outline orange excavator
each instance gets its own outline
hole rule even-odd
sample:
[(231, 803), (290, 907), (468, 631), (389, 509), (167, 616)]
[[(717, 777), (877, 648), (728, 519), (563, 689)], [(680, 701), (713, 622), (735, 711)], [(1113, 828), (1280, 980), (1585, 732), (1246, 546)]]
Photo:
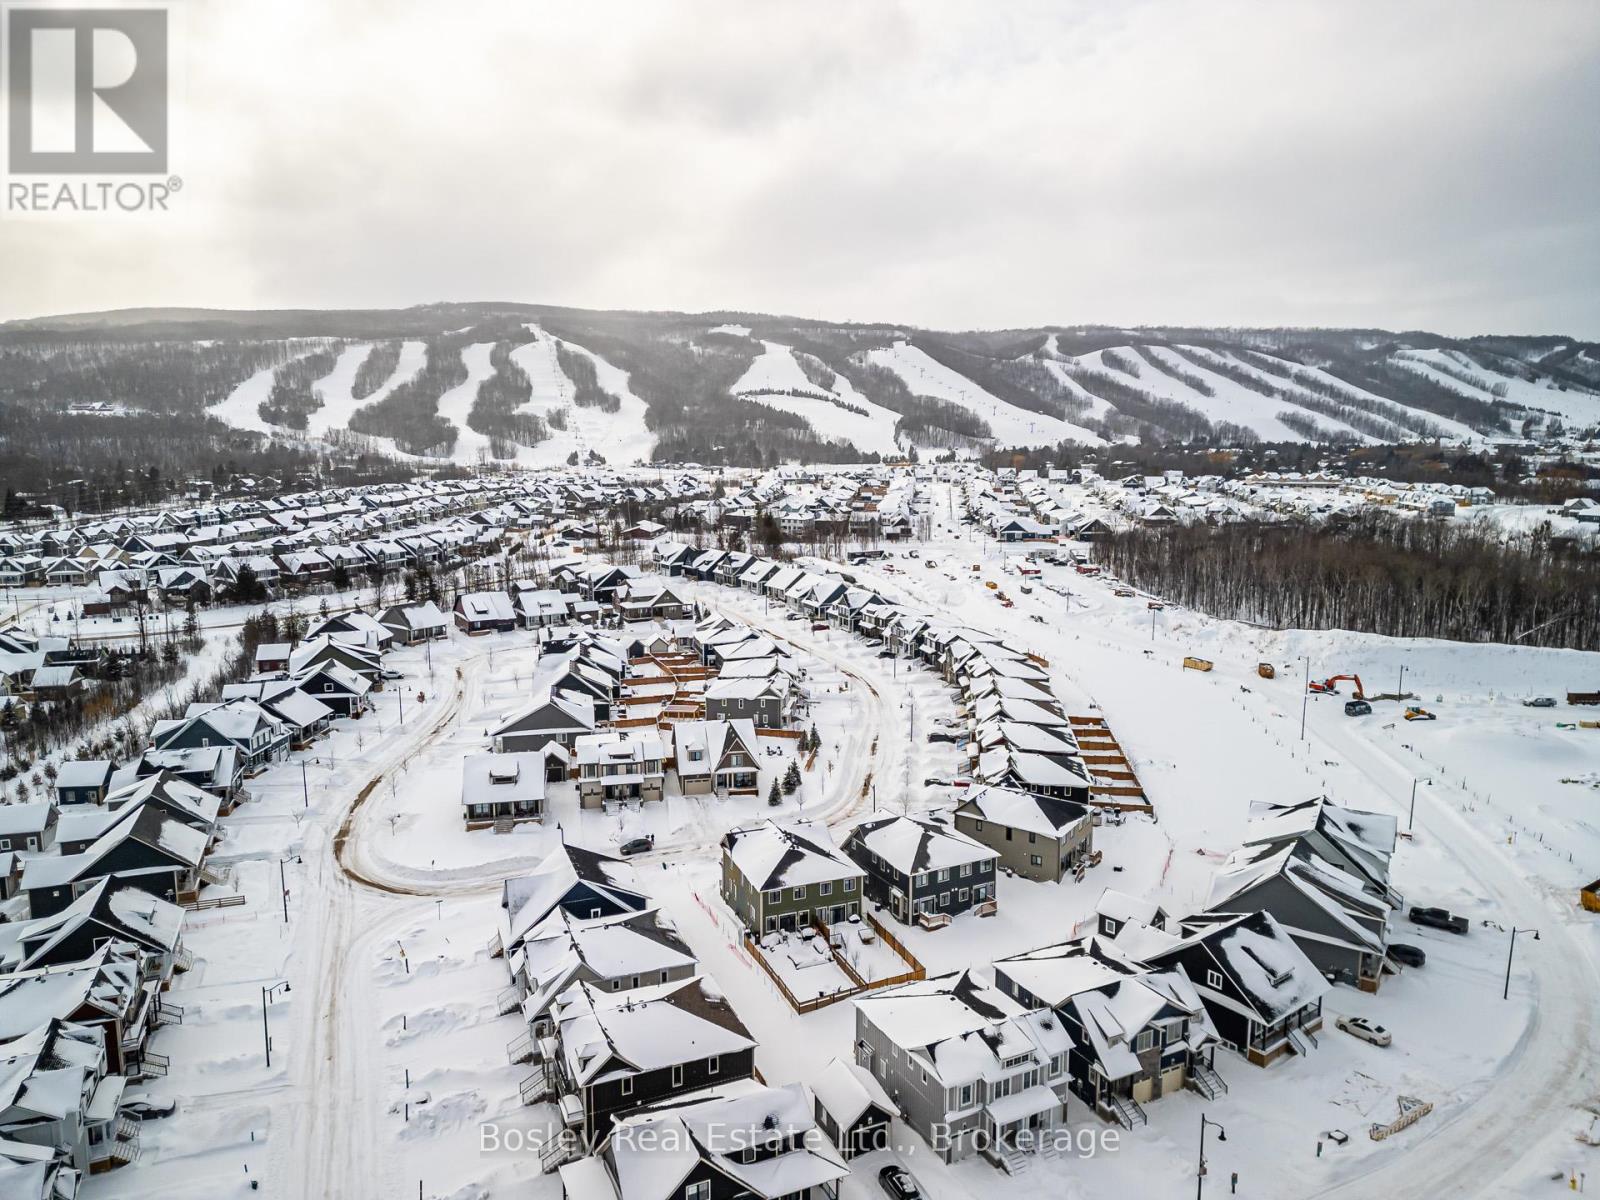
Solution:
[(1309, 692), (1319, 694), (1337, 694), (1337, 686), (1340, 682), (1348, 680), (1354, 683), (1353, 699), (1365, 699), (1363, 686), (1359, 676), (1352, 674), (1332, 676), (1324, 680), (1312, 680), (1309, 685)]

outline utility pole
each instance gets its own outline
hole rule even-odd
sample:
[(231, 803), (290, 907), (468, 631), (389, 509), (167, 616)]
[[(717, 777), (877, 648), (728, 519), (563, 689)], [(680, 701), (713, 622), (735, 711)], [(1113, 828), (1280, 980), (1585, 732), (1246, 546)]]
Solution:
[(1539, 929), (1521, 929), (1513, 928), (1511, 932), (1503, 994), (1503, 999), (1508, 999), (1513, 957), (1516, 943), (1516, 939), (1519, 933), (1531, 933), (1535, 941), (1540, 940)]
[(1303, 693), (1302, 716), (1300, 739), (1305, 741), (1306, 731), (1306, 723), (1309, 698), (1310, 669), (1309, 657), (1306, 657), (1305, 684)]

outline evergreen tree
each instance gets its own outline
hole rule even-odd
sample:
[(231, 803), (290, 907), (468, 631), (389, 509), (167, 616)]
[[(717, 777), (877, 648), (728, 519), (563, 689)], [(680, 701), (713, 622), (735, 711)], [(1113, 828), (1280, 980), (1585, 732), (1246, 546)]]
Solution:
[(775, 807), (780, 805), (782, 800), (782, 795), (779, 781), (775, 776), (767, 798), (768, 805)]
[(801, 772), (797, 761), (791, 759), (783, 779), (783, 790), (786, 795), (792, 795), (797, 789), (801, 782)]

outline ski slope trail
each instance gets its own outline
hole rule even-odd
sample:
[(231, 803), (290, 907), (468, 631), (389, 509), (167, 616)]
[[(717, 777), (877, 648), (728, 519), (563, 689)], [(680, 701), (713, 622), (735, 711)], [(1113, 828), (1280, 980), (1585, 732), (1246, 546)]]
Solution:
[(1058, 418), (1015, 406), (994, 396), (966, 377), (936, 361), (919, 348), (901, 340), (886, 348), (880, 347), (868, 352), (867, 360), (874, 365), (887, 368), (898, 374), (912, 393), (948, 401), (968, 410), (987, 422), (997, 446), (1048, 446), (1067, 440), (1083, 441), (1096, 435)]
[[(551, 465), (565, 464), (570, 453), (577, 452), (581, 463), (592, 450), (613, 467), (651, 462), (656, 440), (647, 423), (647, 405), (630, 389), (628, 373), (583, 347), (539, 330), (539, 342), (527, 348), (527, 362), (541, 371), (540, 376), (525, 364), (534, 383), (534, 395), (537, 403), (543, 389), (546, 395), (558, 393), (568, 397), (567, 431), (552, 430), (552, 440), (532, 449)], [(554, 350), (557, 346), (588, 359), (594, 366), (598, 385), (621, 402), (615, 413), (595, 407), (572, 404), (573, 386), (561, 370)]]
[(873, 453), (895, 458), (900, 452), (894, 430), (900, 415), (865, 398), (842, 376), (836, 375), (832, 388), (824, 389), (807, 377), (789, 346), (764, 340), (762, 352), (732, 389), (733, 394), (802, 418), (819, 438), (852, 445), (864, 454)]
[(482, 383), (495, 372), (491, 360), (494, 343), (475, 343), (462, 350), (462, 359), (468, 370), (468, 378), (461, 384), (445, 392), (438, 400), (437, 414), (457, 428), (457, 436), (449, 456), (456, 462), (474, 464), (492, 460), (490, 439), (469, 426), (468, 419)]
[(347, 429), (351, 418), (358, 409), (381, 401), (402, 384), (415, 378), (422, 370), (426, 360), (426, 344), (419, 341), (406, 341), (402, 345), (397, 366), (391, 377), (369, 396), (358, 399), (352, 395), (357, 375), (373, 348), (371, 344), (352, 346), (342, 354), (333, 372), (315, 386), (324, 406), (309, 416), (308, 432), (316, 437)]
[(236, 386), (225, 399), (207, 409), (207, 414), (235, 428), (263, 434), (279, 436), (300, 436), (299, 432), (266, 422), (260, 415), (259, 408), (270, 396), (277, 372), (285, 365), (314, 353), (321, 348), (321, 343), (302, 343), (294, 354), (277, 366), (258, 371)]

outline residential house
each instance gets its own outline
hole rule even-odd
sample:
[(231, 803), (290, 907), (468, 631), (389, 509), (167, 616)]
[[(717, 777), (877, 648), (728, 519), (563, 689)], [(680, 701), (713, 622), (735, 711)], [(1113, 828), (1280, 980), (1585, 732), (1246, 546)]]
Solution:
[(850, 1168), (840, 1152), (818, 1126), (812, 1094), (801, 1084), (773, 1087), (744, 1078), (639, 1110), (618, 1120), (614, 1132), (603, 1140), (593, 1155), (560, 1166), (564, 1200), (836, 1200)]
[(887, 816), (869, 819), (851, 831), (844, 844), (845, 852), (864, 869), (867, 899), (890, 909), (896, 919), (906, 923), (940, 914), (953, 916), (975, 909), (993, 911), (997, 852), (935, 817)]
[(892, 1123), (899, 1111), (875, 1076), (867, 1068), (845, 1059), (835, 1058), (813, 1079), (812, 1088), (818, 1125), (847, 1161), (860, 1155), (891, 1148)]
[(662, 739), (652, 730), (611, 730), (577, 736), (573, 749), (573, 763), (578, 775), (580, 805), (586, 808), (599, 808), (605, 804), (629, 801), (659, 801), (663, 794), (665, 771)]
[(502, 828), (525, 821), (543, 821), (546, 808), (547, 759), (565, 763), (566, 754), (559, 746), (548, 745), (537, 752), (471, 754), (463, 758), (461, 799), (466, 826), (469, 830), (490, 827)]
[(411, 645), (430, 640), (442, 639), (448, 635), (450, 620), (431, 600), (421, 603), (410, 603), (392, 606), (378, 614), (377, 619), (398, 644)]
[(34, 852), (47, 850), (55, 845), (59, 817), (57, 803), (52, 801), (0, 805), (0, 852)]
[(580, 737), (594, 734), (596, 722), (593, 700), (569, 696), (555, 696), (546, 692), (543, 696), (505, 718), (491, 733), (492, 745), (497, 752), (516, 752), (537, 750), (553, 742), (571, 751)]
[(619, 993), (603, 992), (586, 983), (575, 984), (558, 998), (552, 1015), (556, 1031), (540, 1061), (539, 1084), (524, 1099), (552, 1098), (578, 1146), (593, 1150), (605, 1140), (615, 1121), (633, 1111), (753, 1076), (755, 1041), (725, 998), (703, 976)]
[(997, 960), (994, 964), (996, 986), (1010, 998), (1027, 1007), (1045, 1007), (1057, 1012), (1071, 1041), (1068, 1087), (1099, 1115), (1131, 1129), (1148, 1121), (1142, 1106), (1188, 1086), (1211, 1099), (1224, 1088), (1205, 1059), (1205, 1051), (1218, 1040), (1205, 1007), (1191, 980), (1180, 970), (1153, 970), (1132, 961), (1120, 947), (1094, 935)]
[(814, 920), (833, 925), (859, 916), (866, 871), (836, 847), (824, 823), (803, 821), (767, 821), (730, 830), (722, 840), (722, 898), (747, 929), (757, 933), (809, 928)]
[(855, 1000), (855, 1063), (874, 1077), (908, 1124), (947, 1163), (979, 1153), (1013, 1171), (1052, 1142), (1065, 1123), (1069, 1057), (1075, 1042), (1055, 1013), (1041, 1004), (1026, 1005), (976, 979), (970, 971), (959, 971), (860, 995)]
[(517, 626), (517, 614), (508, 595), (501, 592), (481, 591), (460, 594), (454, 605), (454, 619), (458, 628), (473, 636), (493, 632), (509, 632)]
[(748, 719), (730, 720), (689, 720), (675, 722), (672, 727), (675, 768), (683, 794), (751, 795), (759, 793), (760, 771), (757, 757), (758, 739), (754, 724)]
[(1093, 852), (1093, 815), (1085, 804), (1004, 787), (978, 787), (970, 790), (959, 802), (953, 814), (954, 828), (997, 852), (1000, 867), (1022, 877), (1043, 882), (1059, 883), (1064, 877), (1077, 874)]
[(786, 677), (770, 675), (764, 678), (719, 678), (708, 682), (703, 693), (706, 718), (711, 719), (750, 719), (758, 728), (779, 729), (786, 727), (789, 691)]

